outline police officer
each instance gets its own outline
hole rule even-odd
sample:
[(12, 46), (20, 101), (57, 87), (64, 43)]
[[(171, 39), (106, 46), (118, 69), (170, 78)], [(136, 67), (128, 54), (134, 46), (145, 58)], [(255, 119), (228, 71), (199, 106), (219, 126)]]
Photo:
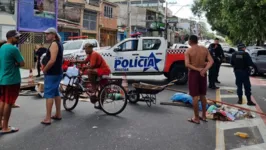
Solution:
[(215, 50), (213, 48), (209, 47), (209, 50), (210, 54), (212, 57), (214, 61), (213, 65), (212, 66), (209, 70), (208, 78), (209, 80), (209, 88), (212, 89), (217, 89), (220, 88), (215, 85), (215, 82), (217, 78), (217, 68), (216, 70), (217, 66), (218, 60), (215, 54)]
[(215, 80), (217, 80), (214, 82), (219, 83), (221, 82), (218, 80), (218, 79), (220, 68), (221, 65), (223, 60), (224, 60), (225, 57), (222, 47), (219, 43), (219, 38), (215, 38), (215, 39), (214, 43), (210, 44), (209, 49), (212, 48), (210, 49), (214, 49), (215, 55), (216, 61), (217, 59), (216, 64), (216, 72), (217, 76)]
[(242, 104), (242, 97), (243, 93), (242, 89), (242, 85), (244, 85), (245, 93), (246, 97), (248, 102), (247, 105), (254, 106), (256, 105), (251, 101), (251, 85), (249, 77), (250, 75), (250, 66), (254, 65), (250, 56), (246, 51), (245, 53), (246, 47), (244, 44), (239, 44), (238, 47), (238, 51), (233, 54), (231, 60), (231, 65), (233, 66), (236, 80), (237, 90), (237, 94), (239, 99), (238, 104)]

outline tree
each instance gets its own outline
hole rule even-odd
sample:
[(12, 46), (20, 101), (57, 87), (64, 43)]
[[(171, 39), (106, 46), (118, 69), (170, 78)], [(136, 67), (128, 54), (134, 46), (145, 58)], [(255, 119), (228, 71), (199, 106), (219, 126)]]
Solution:
[(218, 31), (220, 34), (225, 35), (235, 44), (242, 42), (248, 44), (252, 43), (257, 42), (257, 45), (262, 45), (264, 40), (266, 39), (266, 30), (265, 26), (266, 22), (266, 0), (195, 0), (192, 9), (193, 13), (198, 16), (205, 12), (209, 23), (212, 27), (212, 29)]

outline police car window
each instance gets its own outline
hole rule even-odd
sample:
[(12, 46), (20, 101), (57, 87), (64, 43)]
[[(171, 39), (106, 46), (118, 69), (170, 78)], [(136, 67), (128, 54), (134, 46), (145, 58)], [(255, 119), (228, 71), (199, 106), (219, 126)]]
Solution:
[(137, 51), (138, 47), (138, 40), (129, 40), (131, 41), (127, 41), (118, 46), (120, 52), (121, 51)]
[(70, 41), (72, 42), (67, 42), (63, 44), (64, 50), (76, 50), (81, 48), (83, 43), (83, 41)]
[(266, 50), (261, 50), (259, 51), (258, 52), (258, 56), (266, 56)]
[(158, 50), (159, 49), (161, 45), (161, 41), (158, 39), (144, 39), (143, 42), (143, 49), (141, 50)]

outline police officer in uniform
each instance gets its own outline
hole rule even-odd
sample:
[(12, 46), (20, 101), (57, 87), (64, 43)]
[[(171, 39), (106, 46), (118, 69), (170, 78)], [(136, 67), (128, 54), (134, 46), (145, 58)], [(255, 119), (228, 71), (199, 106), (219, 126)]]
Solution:
[(217, 89), (220, 88), (215, 85), (215, 84), (217, 77), (217, 71), (216, 67), (217, 69), (217, 64), (219, 60), (217, 58), (215, 54), (215, 52), (213, 48), (209, 47), (209, 50), (210, 54), (212, 57), (214, 61), (213, 65), (212, 66), (209, 70), (208, 78), (209, 80), (209, 88), (212, 89)]
[(217, 75), (215, 80), (217, 80), (214, 82), (219, 83), (221, 82), (218, 79), (220, 68), (221, 65), (225, 57), (222, 47), (219, 43), (219, 39), (217, 38), (216, 37), (214, 43), (210, 44), (209, 49), (214, 49), (215, 54), (215, 58), (217, 61), (215, 62), (216, 66), (216, 71)]
[(236, 80), (237, 90), (237, 94), (239, 99), (238, 104), (242, 104), (242, 97), (243, 93), (242, 89), (242, 85), (244, 85), (245, 93), (246, 97), (248, 102), (247, 105), (254, 106), (256, 105), (251, 101), (251, 85), (249, 77), (250, 75), (250, 66), (254, 65), (250, 56), (246, 51), (245, 53), (246, 47), (244, 44), (239, 44), (238, 47), (238, 51), (233, 54), (231, 60), (231, 65), (233, 66)]

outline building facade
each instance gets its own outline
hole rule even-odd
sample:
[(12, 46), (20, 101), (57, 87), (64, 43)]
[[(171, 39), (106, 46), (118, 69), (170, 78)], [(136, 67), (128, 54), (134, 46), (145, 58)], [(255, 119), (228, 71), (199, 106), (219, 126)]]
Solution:
[(64, 41), (74, 39), (84, 38), (95, 39), (99, 40), (98, 32), (99, 20), (100, 8), (100, 4), (99, 0), (59, 0), (58, 5), (58, 30), (61, 37)]
[(64, 1), (58, 1), (58, 31), (61, 37), (62, 41), (66, 41), (71, 39), (71, 37), (81, 36), (81, 29), (82, 27), (80, 23), (81, 21), (81, 13), (83, 8), (84, 10), (85, 4), (83, 3), (72, 2)]
[(100, 27), (99, 31), (100, 35), (100, 39), (99, 41), (101, 46), (112, 46), (116, 44), (117, 42), (117, 29), (118, 11), (119, 9), (117, 4), (106, 1), (102, 1), (101, 5), (100, 22)]
[(85, 3), (85, 6), (82, 12), (81, 19), (81, 26), (82, 24), (81, 34), (82, 36), (86, 36), (90, 39), (98, 39), (96, 40), (100, 41), (100, 38), (98, 33), (99, 29), (99, 25), (100, 19), (99, 21), (100, 13), (100, 0), (79, 0), (84, 2), (82, 3)]
[(0, 36), (0, 40), (6, 40), (6, 34), (9, 30), (13, 30), (16, 29), (17, 11), (17, 0), (1, 0), (0, 3)]

